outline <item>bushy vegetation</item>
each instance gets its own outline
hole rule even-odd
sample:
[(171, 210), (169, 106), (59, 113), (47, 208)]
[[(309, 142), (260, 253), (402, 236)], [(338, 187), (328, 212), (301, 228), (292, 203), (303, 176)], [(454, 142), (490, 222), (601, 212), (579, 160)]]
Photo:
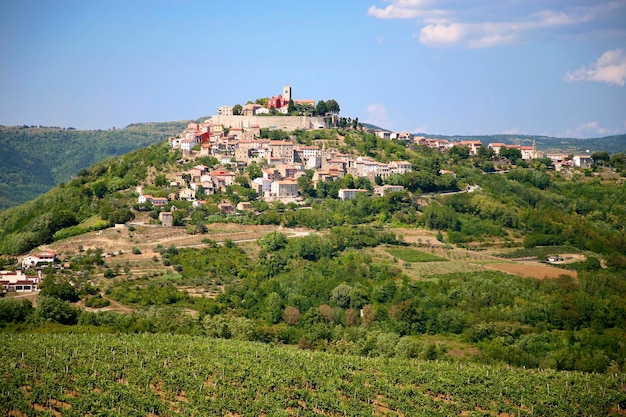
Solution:
[[(480, 349), (474, 360), (492, 364), (502, 362), (519, 367), (600, 372), (621, 372), (626, 365), (626, 327), (626, 285), (621, 274), (610, 270), (580, 269), (577, 280), (565, 276), (551, 280), (524, 278), (493, 271), (434, 275), (419, 281), (410, 280), (391, 259), (374, 261), (372, 250), (382, 245), (386, 252), (406, 262), (446, 261), (404, 245), (389, 233), (372, 228), (332, 228), (328, 233), (291, 239), (274, 232), (258, 240), (258, 257), (252, 257), (231, 241), (220, 246), (210, 241), (205, 249), (161, 248), (161, 256), (179, 272), (150, 278), (109, 280), (105, 289), (106, 297), (140, 309), (130, 314), (81, 312), (63, 300), (75, 300), (77, 293), (65, 280), (46, 278), (37, 308), (15, 300), (6, 300), (0, 306), (1, 325), (13, 330), (17, 323), (26, 323), (36, 328), (50, 322), (91, 325), (103, 331), (202, 334), (213, 337), (298, 345), (304, 349), (314, 349), (359, 356), (440, 359), (447, 357), (447, 338)], [(179, 285), (206, 288), (218, 295), (214, 298), (191, 297)], [(100, 307), (99, 297), (85, 297), (92, 307)], [(79, 293), (97, 295), (97, 290), (87, 285)], [(73, 262), (91, 259), (94, 255), (86, 253)], [(440, 343), (425, 342), (424, 336), (435, 337)], [(199, 313), (194, 317), (181, 309), (193, 309)]]

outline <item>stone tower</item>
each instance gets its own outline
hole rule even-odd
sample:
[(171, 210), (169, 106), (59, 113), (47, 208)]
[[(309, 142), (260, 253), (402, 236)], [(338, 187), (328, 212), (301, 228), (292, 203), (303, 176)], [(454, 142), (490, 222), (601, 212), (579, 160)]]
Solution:
[(287, 85), (283, 87), (283, 99), (288, 103), (292, 98), (292, 87)]

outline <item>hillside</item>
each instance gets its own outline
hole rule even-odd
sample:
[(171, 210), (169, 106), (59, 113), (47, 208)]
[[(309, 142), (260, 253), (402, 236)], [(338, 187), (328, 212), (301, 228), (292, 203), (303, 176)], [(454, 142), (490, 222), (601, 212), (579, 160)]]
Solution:
[(122, 129), (83, 131), (50, 127), (0, 127), (0, 210), (15, 206), (35, 198), (62, 182), (66, 182), (80, 170), (106, 158), (123, 155), (135, 149), (158, 143), (179, 132), (186, 126), (186, 121), (180, 122), (150, 123), (132, 124)]
[(625, 375), (594, 375), (577, 373), (512, 369), (505, 367), (406, 359), (364, 358), (298, 350), (278, 346), (183, 335), (116, 335), (65, 334), (61, 335), (0, 335), (4, 352), (0, 367), (0, 407), (3, 415), (23, 415), (43, 412), (58, 415), (109, 415), (113, 413), (126, 416), (185, 415), (279, 416), (354, 416), (375, 415), (398, 416), (468, 416), (472, 415), (517, 416), (593, 416), (622, 415), (626, 404)]
[[(625, 370), (626, 286), (622, 276), (626, 266), (626, 189), (621, 158), (606, 160), (607, 167), (553, 169), (546, 159), (513, 162), (487, 154), (471, 157), (459, 148), (444, 152), (416, 145), (381, 139), (360, 131), (329, 130), (306, 132), (261, 132), (316, 146), (339, 147), (343, 159), (370, 154), (370, 164), (389, 168), (383, 161), (409, 161), (411, 170), (375, 179), (376, 185), (401, 186), (399, 191), (374, 195), (372, 181), (357, 174), (313, 184), (314, 170), (307, 170), (297, 180), (301, 196), (287, 201), (264, 201), (250, 185), (250, 179), (263, 175), (258, 162), (236, 167), (228, 156), (222, 166), (217, 158), (171, 149), (167, 143), (155, 144), (81, 170), (76, 178), (21, 206), (0, 213), (0, 251), (5, 255), (24, 254), (33, 247), (58, 253), (57, 269), (45, 271), (48, 275), (34, 307), (12, 296), (0, 302), (0, 324), (8, 331), (44, 331), (51, 321), (69, 326), (89, 325), (93, 332), (181, 333), (279, 343), (355, 356), (400, 357), (399, 348), (411, 341), (412, 356), (493, 364), (505, 363), (517, 367), (613, 373)], [(192, 177), (217, 176), (197, 200), (176, 197), (188, 191)], [(340, 200), (339, 189), (365, 189), (353, 199)], [(162, 199), (164, 206), (138, 202), (140, 194)], [(220, 207), (224, 204), (248, 203), (248, 207), (228, 213)], [(161, 227), (159, 217), (171, 212), (173, 227)], [(1, 257), (4, 267), (17, 267), (15, 257)]]

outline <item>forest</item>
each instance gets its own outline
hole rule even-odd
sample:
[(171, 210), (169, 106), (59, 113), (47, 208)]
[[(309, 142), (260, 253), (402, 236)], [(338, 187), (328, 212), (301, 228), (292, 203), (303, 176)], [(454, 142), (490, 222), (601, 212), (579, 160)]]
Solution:
[(165, 123), (137, 123), (118, 129), (82, 131), (71, 128), (32, 126), (0, 127), (0, 210), (19, 205), (40, 196), (62, 182), (66, 182), (80, 170), (104, 159), (123, 155), (133, 150), (155, 143), (160, 143), (168, 137), (177, 134), (186, 126), (186, 122), (169, 122)]

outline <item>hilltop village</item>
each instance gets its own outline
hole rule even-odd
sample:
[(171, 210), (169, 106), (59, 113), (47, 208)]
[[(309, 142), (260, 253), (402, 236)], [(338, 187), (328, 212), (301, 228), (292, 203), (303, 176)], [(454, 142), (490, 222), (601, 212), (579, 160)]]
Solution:
[[(360, 194), (379, 195), (404, 190), (401, 185), (381, 185), (391, 175), (412, 172), (412, 164), (403, 160), (380, 162), (368, 156), (354, 156), (333, 147), (295, 143), (287, 137), (297, 131), (311, 131), (338, 126), (340, 119), (337, 113), (331, 111), (315, 115), (316, 104), (314, 100), (293, 100), (291, 86), (285, 86), (282, 94), (268, 98), (264, 104), (250, 102), (244, 106), (221, 106), (216, 114), (202, 123), (189, 123), (185, 130), (168, 141), (172, 149), (181, 151), (184, 158), (192, 159), (210, 156), (219, 163), (219, 168), (199, 164), (184, 172), (168, 175), (168, 185), (179, 189), (178, 194), (171, 194), (166, 198), (140, 193), (138, 203), (161, 207), (175, 199), (186, 200), (197, 206), (206, 203), (199, 197), (213, 194), (234, 184), (238, 174), (253, 164), (260, 169), (259, 175), (250, 179), (249, 186), (263, 200), (302, 203), (298, 179), (312, 172), (311, 185), (317, 189), (319, 182), (336, 181), (349, 174), (367, 187), (339, 189), (338, 199), (352, 199)], [(386, 140), (395, 140), (444, 151), (460, 146), (466, 148), (470, 157), (485, 149), (497, 156), (515, 150), (524, 161), (548, 157), (557, 170), (569, 164), (587, 168), (592, 162), (588, 156), (576, 156), (570, 160), (563, 154), (544, 155), (535, 145), (525, 146), (496, 143), (485, 145), (480, 141), (468, 141), (454, 142), (442, 139), (431, 139), (411, 133), (369, 129), (351, 120), (347, 128), (360, 130)], [(217, 206), (225, 213), (250, 209), (250, 202), (241, 202), (235, 207), (227, 200)], [(171, 225), (171, 212), (161, 213), (162, 224)], [(310, 110), (297, 114), (288, 110), (296, 107)], [(268, 135), (268, 132), (279, 132), (284, 135)], [(282, 136), (278, 141), (271, 136)]]

